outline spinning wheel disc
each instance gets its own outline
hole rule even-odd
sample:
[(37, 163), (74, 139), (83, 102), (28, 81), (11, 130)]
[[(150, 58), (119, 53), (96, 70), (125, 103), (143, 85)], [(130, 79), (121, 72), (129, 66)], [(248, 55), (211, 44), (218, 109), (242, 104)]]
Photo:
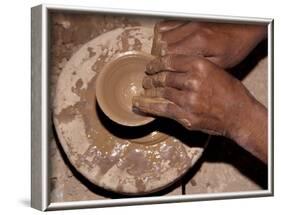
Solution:
[[(153, 29), (142, 27), (131, 27), (129, 28), (120, 28), (106, 33), (84, 44), (72, 57), (66, 64), (58, 80), (54, 104), (54, 123), (61, 144), (68, 158), (74, 167), (91, 182), (99, 186), (112, 191), (128, 194), (143, 194), (162, 189), (180, 177), (190, 169), (201, 155), (207, 143), (207, 136), (197, 132), (189, 132), (176, 123), (170, 120), (158, 119), (148, 125), (130, 128), (116, 124), (106, 117), (97, 104), (95, 96), (95, 87), (96, 75), (102, 70), (103, 66), (116, 55), (128, 51), (139, 51), (150, 53), (153, 35)], [(165, 133), (167, 138), (157, 139), (150, 144), (134, 141), (145, 137), (153, 141), (153, 133)]]

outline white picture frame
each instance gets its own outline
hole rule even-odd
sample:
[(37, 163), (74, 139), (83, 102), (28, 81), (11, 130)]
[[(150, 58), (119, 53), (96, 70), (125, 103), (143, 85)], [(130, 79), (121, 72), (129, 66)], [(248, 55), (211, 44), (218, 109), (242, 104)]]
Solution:
[[(251, 197), (272, 196), (273, 192), (273, 111), (273, 19), (241, 17), (204, 15), (202, 14), (168, 13), (165, 12), (111, 9), (101, 8), (93, 8), (78, 6), (48, 5), (44, 4), (31, 8), (32, 44), (32, 56), (31, 54), (32, 70), (31, 76), (32, 84), (31, 95), (32, 131), (31, 154), (32, 158), (31, 183), (31, 206), (39, 210), (44, 211), (64, 209), (85, 208), (115, 206), (162, 203), (177, 202), (196, 201), (220, 199), (227, 199)], [(240, 23), (262, 23), (268, 25), (268, 106), (268, 139), (269, 154), (268, 159), (268, 189), (260, 191), (243, 192), (211, 194), (204, 194), (176, 196), (143, 197), (118, 199), (95, 200), (52, 203), (49, 199), (49, 187), (48, 176), (49, 172), (48, 165), (49, 154), (48, 141), (49, 127), (52, 122), (50, 114), (47, 108), (49, 104), (48, 97), (48, 53), (49, 55), (48, 21), (49, 11), (67, 11), (83, 13), (95, 12), (104, 13), (121, 14), (162, 17), (179, 18), (188, 18), (196, 20), (210, 20), (220, 22), (228, 22), (228, 21)]]

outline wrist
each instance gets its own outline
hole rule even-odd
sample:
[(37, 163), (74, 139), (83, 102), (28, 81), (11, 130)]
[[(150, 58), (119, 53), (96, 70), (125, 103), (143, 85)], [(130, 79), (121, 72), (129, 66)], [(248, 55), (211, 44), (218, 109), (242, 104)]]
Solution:
[(265, 107), (253, 98), (251, 98), (247, 108), (243, 108), (238, 115), (239, 116), (233, 126), (229, 133), (229, 137), (233, 140), (239, 145), (250, 152), (257, 157), (266, 162), (267, 160), (267, 111)]

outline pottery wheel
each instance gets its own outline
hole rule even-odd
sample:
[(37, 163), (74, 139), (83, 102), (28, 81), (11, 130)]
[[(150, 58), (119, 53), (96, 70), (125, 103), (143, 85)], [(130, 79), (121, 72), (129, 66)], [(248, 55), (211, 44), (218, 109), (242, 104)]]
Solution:
[[(117, 54), (132, 50), (150, 53), (152, 44), (153, 29), (142, 27), (133, 27), (129, 28), (121, 28), (105, 33), (83, 45), (71, 58), (66, 64), (58, 80), (54, 104), (54, 123), (62, 147), (74, 167), (91, 182), (103, 188), (116, 192), (128, 194), (144, 194), (162, 189), (178, 179), (191, 168), (201, 155), (207, 142), (207, 136), (197, 132), (189, 132), (171, 120), (157, 119), (149, 125), (131, 128), (118, 125), (107, 118), (99, 108), (95, 96), (95, 82), (97, 74), (102, 70), (103, 66)], [(167, 138), (149, 143), (133, 141), (138, 138), (153, 136), (155, 132), (168, 134)]]

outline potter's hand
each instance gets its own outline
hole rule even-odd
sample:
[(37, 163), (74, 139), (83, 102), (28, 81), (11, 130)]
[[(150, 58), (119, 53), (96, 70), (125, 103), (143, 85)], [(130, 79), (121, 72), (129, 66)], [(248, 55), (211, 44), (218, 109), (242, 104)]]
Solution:
[(182, 55), (168, 55), (154, 60), (147, 65), (147, 76), (144, 78), (143, 85), (145, 92), (143, 96), (133, 98), (133, 106), (143, 112), (158, 116), (166, 117), (174, 119), (190, 130), (198, 130), (213, 134), (223, 135), (231, 138), (255, 155), (266, 161), (267, 157), (267, 110), (251, 96), (242, 83), (220, 68), (213, 63), (201, 57), (189, 57)]
[(266, 25), (254, 25), (209, 23), (191, 22), (177, 21), (165, 21), (155, 25), (155, 30), (152, 54), (158, 56), (162, 56), (168, 54), (183, 54), (189, 56), (193, 56), (195, 55), (205, 57), (216, 64), (224, 68), (231, 68), (243, 60), (255, 47), (255, 46), (265, 38), (267, 34), (267, 29)]

